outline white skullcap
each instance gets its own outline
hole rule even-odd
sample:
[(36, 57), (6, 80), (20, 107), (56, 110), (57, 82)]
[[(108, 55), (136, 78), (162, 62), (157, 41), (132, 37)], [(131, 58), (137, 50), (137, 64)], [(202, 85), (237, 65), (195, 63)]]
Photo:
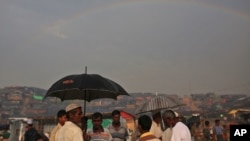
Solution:
[(200, 114), (199, 113), (196, 113), (192, 114), (192, 116), (200, 116)]
[(28, 125), (33, 124), (33, 120), (32, 119), (28, 119), (27, 122), (27, 124), (30, 124)]
[(173, 113), (175, 113), (175, 117), (179, 117), (180, 116), (179, 113), (175, 112)]
[(65, 111), (68, 112), (74, 109), (81, 107), (80, 105), (73, 103), (69, 104), (66, 108)]

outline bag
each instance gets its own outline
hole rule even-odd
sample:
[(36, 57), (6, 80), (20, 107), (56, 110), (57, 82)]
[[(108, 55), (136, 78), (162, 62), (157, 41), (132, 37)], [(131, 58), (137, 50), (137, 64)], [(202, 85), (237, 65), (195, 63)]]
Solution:
[(212, 133), (211, 135), (212, 129), (208, 128), (204, 128), (206, 129), (203, 129), (203, 133), (206, 140), (212, 140)]

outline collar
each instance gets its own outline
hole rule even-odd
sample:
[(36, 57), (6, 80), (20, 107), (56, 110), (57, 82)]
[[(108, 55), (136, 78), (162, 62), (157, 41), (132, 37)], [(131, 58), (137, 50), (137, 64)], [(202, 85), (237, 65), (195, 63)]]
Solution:
[(147, 132), (143, 133), (140, 137), (141, 138), (149, 135), (153, 135), (153, 133), (151, 132)]
[[(117, 125), (119, 125), (120, 128), (121, 124), (120, 121)], [(114, 126), (114, 122), (112, 122), (112, 126)]]
[(154, 121), (152, 121), (152, 125), (153, 124), (157, 126), (160, 126), (160, 124), (158, 124)]
[[(98, 132), (98, 130), (93, 127), (93, 131), (94, 133)], [(101, 125), (101, 132), (104, 132), (104, 129)]]
[(80, 126), (75, 123), (71, 121), (66, 121), (64, 125), (74, 125), (78, 127)]
[(57, 125), (58, 127), (62, 127), (62, 126), (59, 122)]

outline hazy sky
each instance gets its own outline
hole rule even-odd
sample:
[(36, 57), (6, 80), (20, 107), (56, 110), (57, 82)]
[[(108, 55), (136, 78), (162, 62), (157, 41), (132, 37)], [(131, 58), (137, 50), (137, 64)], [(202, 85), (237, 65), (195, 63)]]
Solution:
[(122, 85), (129, 93), (138, 92), (154, 92), (170, 94), (182, 94), (214, 92), (219, 94), (232, 93), (239, 93), (250, 94), (250, 0), (244, 0), (0, 0), (0, 88), (8, 86), (32, 86), (47, 89), (57, 80), (67, 75), (83, 73), (86, 65), (90, 74), (99, 74), (115, 81)]

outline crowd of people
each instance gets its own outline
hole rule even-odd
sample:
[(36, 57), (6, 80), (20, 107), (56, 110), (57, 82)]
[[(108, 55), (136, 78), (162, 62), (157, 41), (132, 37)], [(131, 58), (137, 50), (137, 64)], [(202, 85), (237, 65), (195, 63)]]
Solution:
[(48, 137), (39, 134), (37, 130), (32, 126), (32, 121), (27, 121), (27, 127), (26, 131), (24, 135), (24, 141), (129, 141), (195, 141), (228, 141), (228, 137), (224, 136), (225, 132), (224, 128), (220, 124), (220, 120), (218, 119), (215, 120), (215, 125), (212, 127), (209, 121), (204, 121), (205, 126), (201, 129), (198, 122), (190, 128), (186, 124), (182, 122), (182, 118), (179, 113), (172, 110), (165, 110), (164, 112), (158, 111), (152, 112), (152, 117), (146, 114), (141, 114), (136, 120), (137, 122), (134, 134), (137, 134), (132, 138), (128, 132), (127, 125), (121, 122), (120, 118), (121, 114), (119, 110), (114, 110), (111, 115), (112, 115), (112, 123), (106, 127), (102, 127), (103, 117), (102, 113), (98, 112), (93, 113), (91, 116), (93, 127), (88, 129), (87, 125), (88, 117), (84, 116), (82, 111), (82, 107), (75, 103), (70, 103), (65, 109), (58, 111), (57, 115), (57, 119), (58, 123), (53, 129)]

